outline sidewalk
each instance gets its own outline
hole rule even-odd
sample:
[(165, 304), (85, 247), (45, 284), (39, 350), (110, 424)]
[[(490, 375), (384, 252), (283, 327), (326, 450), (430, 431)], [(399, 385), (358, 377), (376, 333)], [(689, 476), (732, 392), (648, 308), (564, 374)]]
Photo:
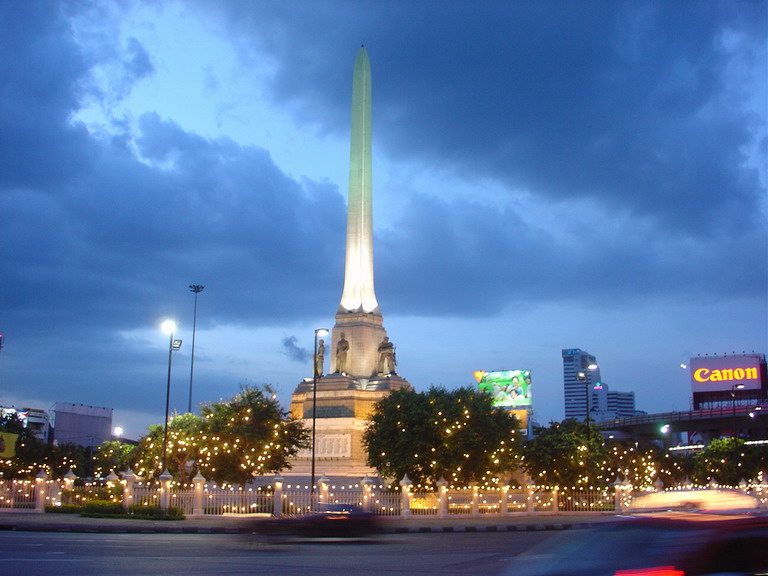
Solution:
[[(255, 524), (269, 517), (263, 515), (253, 516), (213, 516), (175, 521), (165, 521), (116, 518), (86, 518), (70, 514), (38, 514), (1, 511), (0, 516), (0, 530), (93, 533), (238, 534), (253, 532)], [(568, 514), (562, 515), (463, 517), (454, 516), (442, 519), (433, 517), (415, 517), (408, 519), (383, 517), (379, 520), (385, 533), (471, 532), (524, 531), (557, 530), (587, 527), (614, 519), (614, 514)]]

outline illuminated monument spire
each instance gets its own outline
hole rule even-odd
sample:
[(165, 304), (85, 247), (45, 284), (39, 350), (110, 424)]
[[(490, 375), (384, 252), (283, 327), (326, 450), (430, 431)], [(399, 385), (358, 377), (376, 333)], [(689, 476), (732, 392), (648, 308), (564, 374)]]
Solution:
[[(382, 375), (380, 346), (384, 343), (392, 348), (392, 364), (385, 372), (390, 379), (395, 374), (394, 361), (394, 346), (388, 342), (374, 288), (372, 204), (372, 97), (370, 64), (365, 47), (360, 46), (355, 61), (353, 75), (349, 179), (344, 286), (332, 333), (331, 368), (330, 372), (353, 380), (350, 386), (361, 389), (372, 387), (389, 387), (389, 382), (374, 383), (378, 376)], [(342, 356), (338, 354), (340, 345), (349, 351)]]
[(372, 118), (371, 107), (372, 101), (370, 64), (365, 47), (361, 46), (357, 53), (353, 76), (351, 134), (345, 269), (344, 286), (340, 304), (339, 312), (352, 312), (379, 313), (374, 287), (373, 258), (372, 203)]
[[(362, 441), (367, 422), (376, 404), (394, 390), (412, 387), (396, 370), (395, 345), (388, 339), (374, 289), (372, 210), (372, 153), (371, 68), (365, 46), (357, 51), (353, 75), (350, 159), (344, 285), (330, 340), (323, 342), (322, 350), (330, 350), (330, 368), (323, 374), (323, 361), (315, 357), (315, 366), (320, 366), (316, 378), (307, 378), (298, 385), (292, 396), (291, 414), (316, 428), (316, 457), (321, 473), (363, 475), (376, 473), (366, 465), (366, 453)], [(302, 451), (292, 462), (294, 473), (307, 473), (310, 469), (310, 451)]]

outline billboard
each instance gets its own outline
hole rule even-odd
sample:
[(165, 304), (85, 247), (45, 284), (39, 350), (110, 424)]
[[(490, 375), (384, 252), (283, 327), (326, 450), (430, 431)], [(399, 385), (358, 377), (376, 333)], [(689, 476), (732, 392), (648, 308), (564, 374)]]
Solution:
[(507, 370), (505, 371), (478, 371), (473, 373), (478, 383), (478, 389), (491, 395), (494, 406), (512, 409), (512, 408), (531, 407), (531, 370)]
[(763, 386), (761, 368), (762, 355), (754, 354), (739, 355), (716, 357), (700, 357), (692, 358), (690, 362), (692, 392), (728, 392), (737, 387), (746, 390), (760, 390)]

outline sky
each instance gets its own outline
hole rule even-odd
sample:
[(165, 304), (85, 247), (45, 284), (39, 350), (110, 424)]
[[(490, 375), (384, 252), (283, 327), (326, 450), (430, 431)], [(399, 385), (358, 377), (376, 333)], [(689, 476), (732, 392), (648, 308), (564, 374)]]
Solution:
[(164, 418), (169, 339), (158, 327), (165, 318), (175, 319), (182, 348), (173, 355), (170, 410), (187, 411), (195, 298), (188, 285), (205, 285), (197, 300), (192, 408), (231, 397), (244, 385), (272, 384), (286, 410), (295, 386), (310, 373), (314, 329), (332, 327), (343, 284), (352, 71), (357, 48), (364, 43), (372, 64), (375, 291), (389, 337), (397, 345), (398, 372), (418, 389), (475, 385), (475, 370), (531, 369), (536, 420), (563, 419), (562, 348), (581, 348), (598, 357), (602, 378), (612, 390), (635, 391), (637, 408), (651, 413), (690, 409), (690, 375), (679, 366), (698, 354), (768, 353), (767, 67), (768, 7), (764, 1), (429, 1), (171, 0), (0, 1), (0, 308), (0, 405), (48, 409), (60, 401), (114, 409), (113, 423), (134, 439)]

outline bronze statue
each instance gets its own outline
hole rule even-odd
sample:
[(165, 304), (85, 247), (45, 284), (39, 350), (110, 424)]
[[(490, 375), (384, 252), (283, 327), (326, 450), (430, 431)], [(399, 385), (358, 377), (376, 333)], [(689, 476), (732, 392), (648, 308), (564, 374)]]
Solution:
[(349, 342), (345, 338), (345, 334), (342, 332), (336, 348), (336, 373), (345, 373), (347, 368), (347, 362), (349, 347)]
[(388, 337), (384, 337), (378, 348), (379, 358), (377, 367), (377, 371), (379, 374), (394, 373), (395, 365), (394, 345), (389, 341)]
[(320, 377), (323, 375), (324, 361), (324, 355), (325, 351), (324, 340), (320, 339), (318, 343), (317, 352), (314, 358), (314, 363), (315, 377)]

